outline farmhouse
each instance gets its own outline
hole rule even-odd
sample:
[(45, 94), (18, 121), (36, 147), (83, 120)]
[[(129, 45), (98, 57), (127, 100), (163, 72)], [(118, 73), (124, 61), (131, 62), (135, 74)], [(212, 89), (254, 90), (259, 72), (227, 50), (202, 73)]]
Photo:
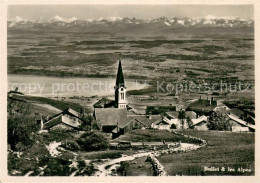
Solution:
[(45, 122), (44, 123), (42, 119), (41, 122), (41, 129), (46, 130), (52, 130), (56, 129), (63, 130), (71, 130), (78, 129), (82, 122), (82, 120), (79, 113), (72, 109), (68, 108), (62, 112), (52, 117)]
[(172, 121), (167, 119), (168, 118), (165, 118), (158, 120), (152, 123), (151, 126), (152, 128), (161, 130), (170, 129), (172, 124), (173, 124)]
[(243, 120), (238, 118), (237, 116), (231, 114), (227, 114), (227, 115), (229, 118), (228, 120), (231, 126), (231, 130), (235, 132), (255, 132), (255, 126), (250, 124)]

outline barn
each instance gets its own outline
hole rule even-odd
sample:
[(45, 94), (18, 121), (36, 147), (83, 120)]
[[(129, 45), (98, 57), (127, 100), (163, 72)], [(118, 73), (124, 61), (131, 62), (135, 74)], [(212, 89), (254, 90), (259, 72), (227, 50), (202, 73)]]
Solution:
[(82, 121), (78, 112), (70, 108), (68, 108), (60, 113), (51, 117), (48, 121), (44, 122), (42, 120), (41, 129), (46, 130), (61, 130), (70, 131), (76, 129), (81, 125)]

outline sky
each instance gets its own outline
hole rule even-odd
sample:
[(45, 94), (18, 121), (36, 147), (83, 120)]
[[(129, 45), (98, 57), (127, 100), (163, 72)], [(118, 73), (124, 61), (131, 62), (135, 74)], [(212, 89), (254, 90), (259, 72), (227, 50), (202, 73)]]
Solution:
[(79, 19), (85, 19), (92, 18), (96, 19), (101, 18), (115, 17), (144, 18), (156, 18), (164, 16), (167, 17), (204, 17), (208, 15), (212, 15), (217, 17), (232, 16), (237, 16), (243, 18), (253, 18), (254, 12), (253, 5), (9, 5), (8, 10), (8, 19), (13, 19), (16, 15), (25, 19), (49, 19), (56, 15), (61, 17), (68, 18), (75, 17)]

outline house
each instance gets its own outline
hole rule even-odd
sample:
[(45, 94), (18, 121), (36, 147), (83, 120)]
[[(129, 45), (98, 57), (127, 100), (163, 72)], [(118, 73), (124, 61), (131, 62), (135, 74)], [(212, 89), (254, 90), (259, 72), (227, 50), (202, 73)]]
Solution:
[[(134, 119), (132, 120), (133, 124), (133, 129), (152, 128), (151, 127), (151, 125), (155, 122), (160, 120), (161, 119), (162, 119), (161, 115), (128, 115), (128, 117)], [(140, 125), (142, 126), (137, 126)]]
[(42, 119), (41, 124), (41, 129), (46, 130), (56, 130), (54, 129), (70, 131), (71, 130), (78, 129), (81, 124), (82, 124), (82, 120), (79, 113), (76, 111), (70, 108), (67, 109), (58, 114), (53, 116), (45, 122)]
[(168, 120), (167, 118), (163, 118), (163, 119), (158, 120), (152, 123), (151, 127), (155, 129), (163, 130), (170, 129), (171, 129), (171, 125), (173, 124), (172, 120)]
[(232, 114), (227, 114), (228, 118), (229, 117), (228, 121), (231, 126), (231, 130), (234, 132), (255, 132), (255, 125), (252, 125), (241, 119), (240, 119), (236, 116)]
[(193, 126), (192, 124), (191, 128), (193, 129), (200, 130), (208, 130), (208, 125), (207, 127), (208, 122), (208, 118), (207, 117), (203, 115), (203, 116), (200, 117), (196, 119), (192, 119)]
[[(165, 117), (163, 121), (162, 120), (160, 124), (153, 124), (154, 129), (155, 128), (162, 129), (170, 129), (173, 123), (175, 125), (176, 129), (180, 129), (184, 128), (185, 129), (189, 128), (188, 124), (187, 123), (187, 118), (189, 117), (191, 120), (192, 121), (197, 118), (198, 115), (193, 111), (185, 111), (185, 119), (183, 119), (183, 123), (182, 125), (182, 120), (178, 119), (179, 113), (178, 111), (171, 111), (169, 112), (165, 112)], [(159, 125), (161, 126), (158, 126)]]

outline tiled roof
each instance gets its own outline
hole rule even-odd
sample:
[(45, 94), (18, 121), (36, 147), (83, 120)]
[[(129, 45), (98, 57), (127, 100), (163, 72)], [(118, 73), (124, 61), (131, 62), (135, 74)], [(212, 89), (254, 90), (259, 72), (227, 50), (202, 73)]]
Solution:
[(126, 125), (128, 121), (127, 116), (127, 110), (124, 108), (95, 108), (94, 114), (97, 122), (98, 123), (103, 126), (104, 125), (117, 125), (121, 128), (125, 126)]
[(44, 122), (43, 129), (48, 129), (62, 122), (62, 114), (59, 114), (59, 115), (54, 118), (53, 118), (45, 123)]
[(150, 127), (152, 123), (153, 123), (161, 119), (161, 116), (159, 115), (150, 115), (150, 117), (149, 119), (149, 115), (130, 115), (127, 117), (131, 117), (131, 118), (136, 120), (144, 124), (145, 126)]

